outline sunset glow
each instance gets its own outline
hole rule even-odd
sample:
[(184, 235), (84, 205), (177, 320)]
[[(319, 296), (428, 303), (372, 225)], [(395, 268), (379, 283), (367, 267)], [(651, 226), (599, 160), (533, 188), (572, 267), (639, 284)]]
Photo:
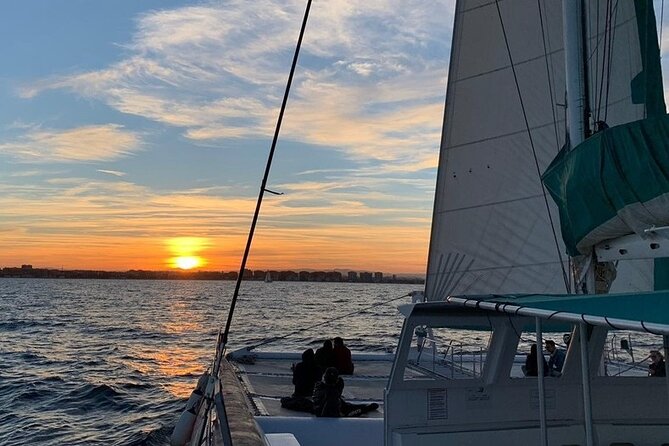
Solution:
[[(7, 3), (0, 18), (3, 28), (0, 51), (12, 63), (3, 68), (2, 112), (0, 119), (0, 268), (31, 264), (42, 268), (128, 271), (173, 269), (237, 271), (244, 249), (304, 8), (302, 0), (138, 2), (131, 0), (108, 2), (41, 2), (26, 0)], [(265, 195), (247, 267), (280, 270), (337, 269), (417, 273), (425, 271), (448, 63), (455, 2), (390, 1), (349, 3), (337, 0), (312, 8), (267, 187), (284, 195)]]
[(178, 257), (174, 259), (174, 263), (178, 268), (186, 270), (194, 268), (202, 265), (202, 261), (199, 257), (191, 256), (186, 256), (184, 257)]
[(195, 255), (209, 248), (211, 241), (205, 238), (191, 237), (178, 237), (167, 240), (167, 245), (169, 250), (173, 256), (170, 260), (170, 267), (187, 270), (203, 266), (207, 263), (203, 257)]

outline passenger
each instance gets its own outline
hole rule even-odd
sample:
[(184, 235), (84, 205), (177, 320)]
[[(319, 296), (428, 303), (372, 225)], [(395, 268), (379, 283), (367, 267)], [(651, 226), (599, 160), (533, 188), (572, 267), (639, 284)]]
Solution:
[(571, 340), (571, 334), (564, 334), (563, 337), (563, 341), (566, 347), (568, 348), (570, 344)]
[(666, 367), (665, 363), (664, 358), (661, 352), (657, 350), (651, 350), (650, 353), (651, 364), (649, 364), (649, 368), (648, 375), (655, 377), (666, 377)]
[(309, 398), (312, 396), (315, 384), (321, 380), (322, 372), (315, 361), (315, 355), (313, 350), (310, 348), (303, 352), (302, 357), (302, 361), (294, 366), (293, 371), (293, 377), (292, 381), (295, 386), (293, 397), (304, 397)]
[(322, 381), (316, 383), (313, 395), (313, 413), (319, 417), (350, 417), (359, 416), (363, 414), (377, 409), (379, 405), (375, 403), (369, 404), (353, 404), (345, 402), (341, 397), (344, 387), (344, 382), (338, 373), (337, 368), (331, 367), (325, 370)]
[(340, 375), (352, 375), (354, 371), (354, 364), (353, 364), (350, 350), (344, 345), (344, 340), (340, 337), (334, 337), (334, 346), (333, 350), (334, 354), (334, 362), (337, 369)]
[(554, 341), (550, 340), (545, 341), (546, 350), (550, 353), (550, 357), (548, 363), (549, 376), (561, 376), (562, 370), (564, 363), (565, 357), (565, 353), (561, 349), (557, 348)]
[[(537, 348), (536, 344), (532, 344), (530, 353), (527, 356), (525, 364), (522, 368), (525, 376), (538, 376), (537, 357)], [(542, 353), (542, 357), (544, 366), (544, 377), (548, 374), (549, 369), (547, 364)]]
[(320, 367), (323, 373), (327, 368), (336, 366), (335, 365), (334, 351), (333, 348), (332, 341), (328, 339), (329, 340), (325, 340), (322, 347), (316, 350), (315, 357), (316, 364)]

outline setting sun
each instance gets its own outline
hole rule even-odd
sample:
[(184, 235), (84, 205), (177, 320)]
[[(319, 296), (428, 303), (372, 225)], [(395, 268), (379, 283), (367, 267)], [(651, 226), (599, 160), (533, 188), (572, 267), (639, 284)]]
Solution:
[(174, 259), (175, 266), (181, 269), (191, 269), (202, 265), (202, 261), (199, 257), (191, 256), (186, 256), (182, 257), (178, 257)]
[(170, 239), (166, 241), (169, 251), (174, 255), (170, 259), (170, 263), (173, 268), (177, 268), (187, 270), (203, 266), (207, 263), (205, 259), (197, 254), (210, 246), (210, 242), (207, 238), (189, 237), (179, 237)]

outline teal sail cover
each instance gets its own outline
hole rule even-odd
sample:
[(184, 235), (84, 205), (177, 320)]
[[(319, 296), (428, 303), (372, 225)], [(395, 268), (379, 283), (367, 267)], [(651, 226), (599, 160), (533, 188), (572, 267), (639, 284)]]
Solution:
[[(663, 225), (669, 222), (668, 200), (663, 196), (669, 192), (669, 119), (666, 115), (660, 61), (660, 53), (652, 1), (642, 0), (633, 2), (636, 35), (619, 31), (615, 36), (614, 53), (618, 56), (610, 62), (607, 89), (610, 83), (624, 98), (624, 110), (633, 110), (639, 104), (644, 112), (635, 116), (621, 114), (614, 118), (608, 112), (618, 100), (604, 105), (591, 116), (593, 120), (607, 120), (611, 127), (592, 136), (571, 150), (563, 149), (545, 171), (542, 180), (559, 208), (562, 234), (568, 253), (573, 256), (590, 253), (594, 245), (605, 240), (633, 233), (644, 236), (644, 230), (654, 225)], [(592, 96), (590, 100), (591, 104), (600, 105), (601, 97)], [(630, 79), (628, 70), (635, 74)]]
[(563, 149), (547, 169), (542, 177), (543, 182), (559, 208), (562, 235), (570, 255), (588, 254), (594, 244), (635, 232), (642, 234), (645, 228), (669, 223), (669, 128), (669, 115), (661, 115), (610, 128), (596, 134), (570, 151)]

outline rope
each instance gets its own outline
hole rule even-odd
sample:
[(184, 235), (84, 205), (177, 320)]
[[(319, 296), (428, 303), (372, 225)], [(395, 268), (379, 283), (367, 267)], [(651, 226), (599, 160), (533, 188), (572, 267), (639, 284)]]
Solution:
[(338, 320), (361, 313), (370, 309), (393, 302), (406, 297), (410, 296), (410, 294), (405, 294), (385, 301), (379, 302), (369, 306), (337, 317), (296, 330), (285, 335), (264, 340), (257, 344), (247, 347), (249, 351), (262, 346), (267, 345), (276, 341), (281, 340), (300, 333), (321, 326), (326, 325)]
[(567, 293), (570, 293), (569, 284), (569, 280), (565, 269), (561, 251), (556, 233), (555, 225), (551, 213), (545, 187), (541, 179), (541, 172), (535, 147), (531, 132), (523, 99), (519, 84), (517, 75), (510, 48), (506, 31), (502, 17), (499, 4), (499, 0), (495, 0), (497, 10), (509, 59), (522, 111), (526, 129), (531, 147), (537, 173), (542, 190), (542, 193), (552, 232), (562, 272), (564, 282)]

